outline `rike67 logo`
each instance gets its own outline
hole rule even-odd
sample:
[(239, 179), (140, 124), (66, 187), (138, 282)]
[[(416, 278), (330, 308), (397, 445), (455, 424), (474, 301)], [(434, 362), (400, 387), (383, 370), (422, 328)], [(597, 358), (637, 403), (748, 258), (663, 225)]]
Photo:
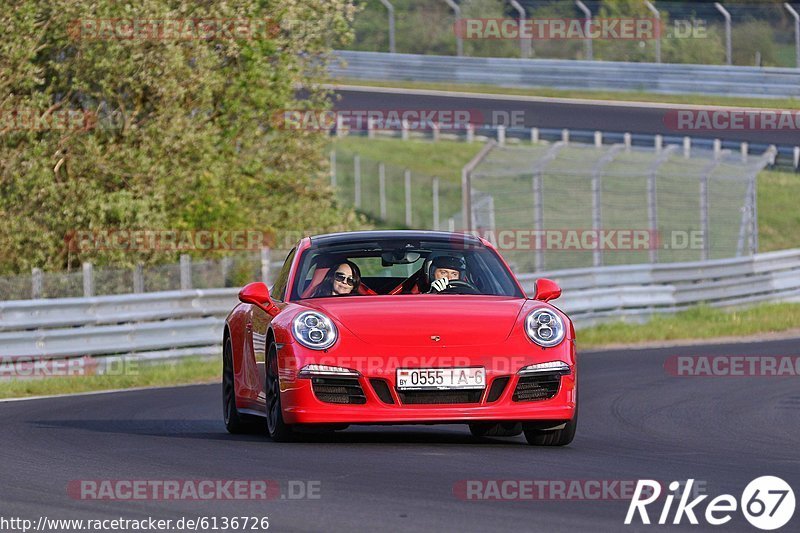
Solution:
[[(698, 525), (698, 514), (709, 524), (715, 526), (726, 524), (731, 520), (738, 507), (748, 522), (753, 526), (762, 530), (775, 530), (787, 524), (793, 516), (796, 502), (793, 490), (783, 479), (773, 476), (762, 476), (751, 481), (745, 488), (739, 501), (731, 494), (722, 494), (707, 502), (704, 513), (700, 513), (700, 504), (709, 496), (701, 494), (690, 500), (694, 479), (688, 479), (680, 495), (677, 491), (684, 485), (675, 480), (669, 484), (670, 492), (665, 499), (656, 523), (662, 525), (667, 524), (672, 513), (672, 505), (677, 496), (679, 500), (671, 522), (674, 526), (680, 524), (684, 517), (693, 525)], [(658, 500), (662, 492), (660, 482), (653, 480), (638, 480), (624, 523), (629, 526), (637, 515), (643, 524), (652, 524), (647, 507)]]

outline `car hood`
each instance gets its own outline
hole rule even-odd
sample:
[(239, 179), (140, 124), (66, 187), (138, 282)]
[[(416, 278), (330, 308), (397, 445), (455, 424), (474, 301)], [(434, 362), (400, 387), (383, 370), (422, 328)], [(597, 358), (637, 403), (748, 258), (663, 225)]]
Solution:
[(458, 295), (402, 295), (398, 296), (386, 296), (323, 298), (302, 301), (304, 305), (321, 311), (366, 343), (384, 346), (431, 346), (432, 338), (439, 336), (438, 345), (442, 347), (495, 344), (507, 339), (526, 300), (521, 298), (493, 296)]

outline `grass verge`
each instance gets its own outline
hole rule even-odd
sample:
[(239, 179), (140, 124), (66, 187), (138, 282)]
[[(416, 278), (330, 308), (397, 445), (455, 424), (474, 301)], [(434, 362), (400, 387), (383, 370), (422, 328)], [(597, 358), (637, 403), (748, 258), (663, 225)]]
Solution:
[(100, 391), (105, 390), (217, 382), (221, 375), (221, 360), (210, 360), (190, 358), (176, 363), (152, 364), (139, 366), (128, 364), (125, 372), (118, 375), (97, 375), (54, 377), (38, 379), (23, 379), (0, 382), (0, 398), (15, 398)]
[(649, 342), (706, 339), (729, 337), (738, 337), (770, 333), (784, 332), (797, 329), (800, 322), (800, 304), (781, 303), (779, 304), (763, 304), (743, 309), (729, 310), (716, 309), (705, 306), (699, 306), (671, 315), (657, 315), (645, 324), (635, 324), (620, 322), (615, 322), (578, 330), (577, 334), (579, 349), (590, 349), (613, 345), (628, 345)]
[(348, 85), (386, 87), (405, 89), (434, 90), (519, 96), (529, 96), (559, 98), (586, 99), (616, 101), (684, 104), (693, 105), (706, 105), (779, 109), (800, 109), (800, 99), (790, 98), (778, 98), (774, 99), (764, 98), (714, 96), (695, 94), (671, 95), (636, 91), (604, 91), (557, 89), (536, 87), (526, 88), (509, 88), (490, 85), (399, 81), (383, 82), (379, 81), (342, 79), (336, 80), (335, 84)]
[(758, 177), (757, 196), (759, 235), (759, 250), (763, 252), (796, 248), (800, 247), (800, 212), (797, 208), (797, 198), (800, 198), (800, 174), (792, 172), (762, 171)]

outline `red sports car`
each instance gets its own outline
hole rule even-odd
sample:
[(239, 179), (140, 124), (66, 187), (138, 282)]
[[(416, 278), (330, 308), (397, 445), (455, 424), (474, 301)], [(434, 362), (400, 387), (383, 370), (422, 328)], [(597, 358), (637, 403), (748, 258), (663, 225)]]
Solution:
[(529, 444), (561, 446), (572, 442), (577, 426), (577, 367), (574, 329), (569, 317), (548, 302), (560, 296), (560, 288), (548, 279), (537, 280), (535, 298), (528, 299), (505, 261), (487, 241), (466, 234), (420, 231), (368, 231), (306, 237), (290, 252), (271, 290), (262, 282), (250, 283), (239, 292), (240, 302), (226, 319), (223, 341), (223, 397), (225, 426), (232, 434), (265, 426), (273, 441), (290, 441), (309, 428), (342, 429), (351, 424), (467, 423), (475, 436), (515, 436), (523, 432)]

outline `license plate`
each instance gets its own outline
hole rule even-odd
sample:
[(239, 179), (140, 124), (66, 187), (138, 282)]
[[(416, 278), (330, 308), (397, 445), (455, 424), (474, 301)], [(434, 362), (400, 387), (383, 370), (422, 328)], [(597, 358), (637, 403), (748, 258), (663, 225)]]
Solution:
[(414, 369), (397, 369), (396, 374), (397, 388), (401, 390), (426, 390), (471, 389), (485, 389), (485, 367), (463, 367), (458, 368)]

